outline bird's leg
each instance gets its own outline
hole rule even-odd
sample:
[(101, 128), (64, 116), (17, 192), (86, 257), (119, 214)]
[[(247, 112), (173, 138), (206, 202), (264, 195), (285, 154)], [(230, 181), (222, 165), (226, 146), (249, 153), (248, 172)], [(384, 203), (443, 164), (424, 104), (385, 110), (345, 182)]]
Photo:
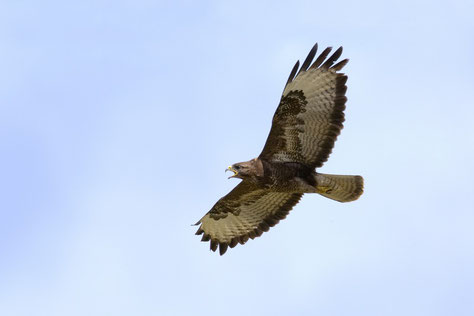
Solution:
[(327, 186), (318, 186), (316, 187), (317, 193), (324, 194), (330, 194), (332, 192), (332, 188)]

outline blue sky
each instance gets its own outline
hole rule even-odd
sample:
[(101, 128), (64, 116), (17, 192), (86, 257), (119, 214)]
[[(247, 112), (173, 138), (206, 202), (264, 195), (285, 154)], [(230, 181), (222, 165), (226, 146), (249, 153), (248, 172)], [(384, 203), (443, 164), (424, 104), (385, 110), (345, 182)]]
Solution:
[[(470, 315), (474, 315), (474, 185), (474, 105), (472, 99), (474, 80), (473, 1), (324, 2), (306, 1), (238, 1), (78, 1), (1, 1), (0, 14), (0, 315)], [(322, 173), (362, 174), (366, 182), (365, 194), (355, 203), (341, 204), (313, 195), (306, 195), (287, 219), (256, 240), (230, 250), (222, 257), (210, 252), (191, 226), (238, 182), (226, 178), (223, 171), (228, 164), (256, 157), (262, 148), (286, 79), (296, 59), (303, 60), (315, 41), (323, 46), (344, 46), (343, 56), (351, 60), (344, 70), (349, 75), (345, 127)]]

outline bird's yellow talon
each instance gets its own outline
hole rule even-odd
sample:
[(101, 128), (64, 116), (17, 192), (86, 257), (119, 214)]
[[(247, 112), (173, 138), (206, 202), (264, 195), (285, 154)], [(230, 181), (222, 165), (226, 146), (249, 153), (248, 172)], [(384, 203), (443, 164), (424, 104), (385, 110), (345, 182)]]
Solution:
[(330, 194), (332, 191), (333, 190), (329, 187), (325, 186), (317, 186), (317, 189), (318, 193), (326, 194)]

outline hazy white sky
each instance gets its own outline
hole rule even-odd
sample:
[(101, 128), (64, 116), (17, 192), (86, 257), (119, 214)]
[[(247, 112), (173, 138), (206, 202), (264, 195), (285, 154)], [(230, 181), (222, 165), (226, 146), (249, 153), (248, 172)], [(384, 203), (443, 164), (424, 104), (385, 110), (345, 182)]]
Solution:
[[(400, 1), (390, 4), (379, 1), (258, 1), (77, 1), (0, 1), (0, 315), (430, 315), (474, 315), (474, 205), (474, 105), (472, 99), (474, 83), (474, 4), (467, 1)], [(288, 75), (297, 58), (303, 60), (315, 41), (324, 46), (344, 46), (343, 57), (351, 59), (345, 70), (349, 77), (345, 127), (327, 164), (321, 172), (364, 175), (366, 183), (365, 194), (355, 203), (340, 204), (315, 195), (306, 195), (288, 217), (260, 238), (228, 251), (223, 258), (209, 251), (191, 226), (239, 181), (227, 180), (223, 170), (230, 164), (259, 155)]]

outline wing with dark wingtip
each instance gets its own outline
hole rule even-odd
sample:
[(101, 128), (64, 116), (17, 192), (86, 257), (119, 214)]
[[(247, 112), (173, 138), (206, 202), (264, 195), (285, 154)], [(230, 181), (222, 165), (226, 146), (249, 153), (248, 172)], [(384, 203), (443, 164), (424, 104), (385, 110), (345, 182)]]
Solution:
[(229, 247), (234, 248), (238, 243), (245, 244), (250, 239), (258, 237), (286, 217), (289, 212), (299, 201), (303, 194), (297, 193), (275, 192), (258, 188), (254, 185), (246, 181), (242, 181), (228, 194), (219, 200), (213, 207), (197, 224), (200, 226), (195, 235), (203, 235), (202, 241), (210, 241), (210, 249), (215, 252), (219, 246), (220, 255), (223, 255)]
[(338, 63), (334, 64), (342, 53), (342, 46), (338, 49), (328, 58), (331, 48), (327, 48), (312, 62), (317, 50), (317, 43), (309, 54), (298, 72), (299, 62), (293, 68), (283, 93), (282, 98), (273, 118), (271, 130), (263, 150), (259, 157), (270, 161), (289, 162), (299, 162), (314, 168), (321, 167), (328, 158), (331, 152), (338, 135), (343, 127), (346, 96), (345, 98), (347, 76), (339, 72), (347, 63), (349, 59), (345, 59)]

